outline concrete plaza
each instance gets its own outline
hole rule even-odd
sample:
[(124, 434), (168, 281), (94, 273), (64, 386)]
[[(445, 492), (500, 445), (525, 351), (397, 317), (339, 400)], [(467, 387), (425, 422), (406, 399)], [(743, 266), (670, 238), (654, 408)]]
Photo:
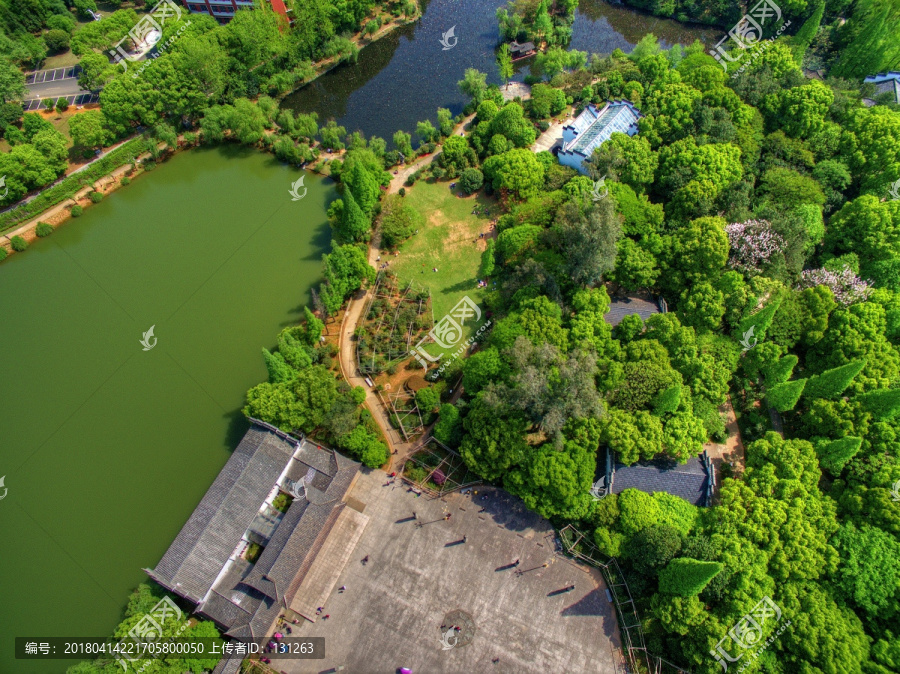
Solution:
[[(470, 672), (615, 673), (619, 640), (612, 604), (608, 603), (602, 578), (597, 570), (578, 565), (556, 554), (552, 525), (526, 509), (520, 500), (494, 488), (477, 488), (477, 494), (452, 494), (441, 500), (415, 496), (399, 479), (388, 485), (382, 471), (364, 471), (348, 495), (365, 505), (363, 511), (370, 519), (323, 609), (329, 618), (294, 626), (292, 636), (325, 636), (325, 660), (272, 660), (273, 669), (290, 674), (344, 671), (348, 674), (390, 674), (405, 666), (415, 674)], [(453, 611), (470, 616), (475, 632), (467, 626), (458, 646), (443, 651), (441, 625)], [(573, 584), (575, 590), (561, 591)]]

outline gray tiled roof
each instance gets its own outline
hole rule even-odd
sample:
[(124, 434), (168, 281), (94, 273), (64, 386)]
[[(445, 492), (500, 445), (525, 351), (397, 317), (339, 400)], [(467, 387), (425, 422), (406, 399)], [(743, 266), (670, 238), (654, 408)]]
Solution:
[[(233, 637), (263, 637), (280, 612), (288, 605), (340, 511), (340, 505), (361, 464), (305, 440), (299, 443), (262, 424), (256, 424), (248, 432), (156, 569), (147, 573), (165, 587), (199, 604), (198, 612), (222, 626), (226, 634)], [(252, 565), (241, 559), (230, 563), (226, 573), (221, 572), (285, 467), (292, 479), (309, 478), (305, 497), (294, 500), (271, 534), (258, 560)], [(299, 460), (291, 458), (296, 448)]]
[(706, 502), (708, 475), (700, 458), (694, 456), (685, 464), (680, 464), (664, 459), (640, 462), (627, 466), (619, 463), (615, 465), (612, 482), (612, 493), (618, 494), (628, 488), (634, 488), (647, 493), (663, 492), (678, 496), (695, 505), (704, 506)]
[(206, 595), (283, 470), (294, 451), (294, 447), (276, 434), (255, 425), (250, 428), (185, 525), (150, 576), (160, 584), (197, 603)]
[(895, 71), (884, 73), (880, 73), (876, 75), (865, 77), (864, 82), (876, 84), (876, 91), (879, 93), (893, 93), (896, 102), (900, 103), (900, 72)]
[(248, 585), (275, 599), (283, 599), (283, 593), (286, 588), (277, 588), (273, 581), (264, 577), (270, 572), (307, 507), (309, 502), (305, 499), (297, 499), (292, 503), (279, 526), (250, 572), (244, 581)]
[(304, 464), (315, 469), (319, 472), (332, 477), (337, 471), (337, 464), (334, 452), (322, 449), (322, 446), (305, 439), (300, 443), (297, 459)]
[(637, 314), (645, 321), (652, 315), (660, 312), (657, 303), (651, 300), (637, 296), (631, 296), (627, 297), (612, 299), (609, 311), (605, 316), (605, 320), (613, 326), (617, 326), (626, 315)]
[(224, 658), (219, 661), (212, 673), (213, 674), (238, 674), (242, 662), (244, 658), (241, 656), (235, 656), (237, 657)]

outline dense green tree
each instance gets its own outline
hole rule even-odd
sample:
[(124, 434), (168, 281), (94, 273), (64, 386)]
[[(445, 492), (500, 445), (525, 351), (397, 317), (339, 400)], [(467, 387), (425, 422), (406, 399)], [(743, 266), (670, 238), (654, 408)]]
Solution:
[(643, 410), (639, 410), (632, 413), (617, 409), (611, 409), (601, 420), (602, 440), (612, 451), (616, 452), (616, 459), (627, 466), (641, 459), (652, 459), (662, 451), (663, 429), (660, 419)]
[(407, 204), (401, 196), (391, 194), (385, 197), (382, 208), (379, 227), (383, 246), (390, 248), (395, 247), (411, 236), (423, 223), (424, 219), (419, 212)]
[(679, 291), (690, 284), (714, 280), (725, 266), (728, 258), (728, 240), (725, 231), (725, 221), (718, 217), (703, 217), (691, 221), (688, 225), (677, 230), (667, 242), (664, 260), (664, 269), (659, 281), (667, 286)]
[[(615, 199), (617, 211), (622, 215), (624, 233), (630, 236), (646, 236), (658, 233), (662, 225), (664, 217), (663, 207), (659, 204), (651, 203), (645, 194), (638, 196), (631, 187), (622, 183), (607, 183), (610, 192)], [(575, 183), (574, 179), (569, 184)]]
[(839, 396), (848, 388), (855, 377), (867, 365), (864, 358), (851, 361), (844, 365), (827, 370), (818, 375), (814, 375), (808, 379), (806, 386), (803, 392), (805, 397), (809, 399), (822, 398), (835, 398)]
[(873, 273), (878, 262), (900, 260), (900, 201), (880, 201), (876, 196), (865, 195), (845, 204), (833, 217), (825, 239), (825, 246), (835, 254), (854, 253), (860, 257), (860, 271), (867, 276), (881, 276)]
[(723, 294), (709, 283), (702, 281), (683, 293), (679, 307), (679, 312), (684, 325), (694, 327), (700, 331), (707, 331), (719, 329), (725, 310)]
[(501, 478), (511, 466), (522, 461), (527, 448), (523, 435), (527, 423), (518, 414), (499, 416), (495, 410), (476, 399), (463, 423), (466, 433), (461, 444), (460, 452), (468, 467), (487, 480), (495, 480)]
[(350, 151), (346, 156), (340, 175), (341, 181), (345, 187), (353, 196), (358, 206), (367, 216), (371, 216), (381, 196), (381, 192), (377, 178), (371, 171), (364, 166), (363, 161), (356, 157), (356, 151)]
[(530, 108), (532, 116), (538, 119), (545, 119), (553, 115), (557, 115), (565, 109), (566, 105), (566, 98), (563, 91), (545, 84), (537, 83), (532, 87), (532, 96), (530, 100)]
[(775, 409), (780, 412), (785, 412), (794, 408), (802, 394), (807, 383), (807, 379), (799, 379), (776, 384), (768, 388), (766, 394), (766, 398), (769, 404)]
[(615, 265), (610, 275), (611, 279), (628, 291), (636, 291), (641, 289), (654, 287), (660, 273), (655, 256), (630, 238), (624, 237), (618, 240)]
[(340, 216), (337, 220), (337, 234), (340, 241), (347, 242), (367, 241), (371, 231), (371, 222), (357, 203), (352, 192), (348, 190), (344, 193), (344, 198), (335, 202), (332, 207), (336, 210), (329, 212), (339, 212)]
[(639, 135), (633, 136), (617, 132), (612, 134), (609, 140), (593, 151), (591, 162), (596, 179), (603, 176), (618, 179), (638, 192), (643, 192), (646, 187), (653, 183), (659, 160), (657, 153), (652, 150), (647, 139)]
[(446, 445), (454, 448), (458, 447), (462, 436), (462, 421), (457, 407), (449, 402), (440, 406), (439, 418), (434, 427), (433, 432), (435, 439)]
[(591, 503), (589, 493), (594, 467), (594, 454), (568, 442), (564, 450), (555, 449), (549, 445), (545, 445), (528, 454), (523, 468), (511, 471), (504, 480), (505, 487), (523, 499), (526, 506), (549, 518), (561, 516), (570, 519), (579, 519), (587, 513)]
[(528, 148), (535, 143), (536, 134), (533, 124), (525, 118), (522, 106), (514, 102), (510, 102), (503, 106), (491, 120), (486, 132), (487, 138), (491, 138), (499, 134), (511, 142), (517, 148)]
[(535, 157), (534, 153), (525, 149), (515, 149), (503, 154), (490, 157), (485, 161), (483, 169), (485, 177), (492, 181), (495, 190), (504, 190), (520, 200), (533, 196), (538, 194), (543, 184), (544, 176), (543, 166)]
[(896, 538), (876, 527), (864, 524), (859, 528), (848, 522), (836, 534), (833, 541), (841, 556), (841, 562), (837, 570), (838, 592), (871, 616), (889, 621), (897, 614), (900, 597), (900, 543)]
[(336, 248), (329, 254), (323, 256), (325, 285), (322, 290), (321, 297), (328, 313), (333, 314), (337, 312), (345, 299), (352, 293), (359, 289), (365, 281), (373, 281), (375, 277), (375, 270), (369, 265), (365, 255), (358, 247), (351, 245), (343, 245)]
[(601, 281), (605, 274), (614, 268), (617, 250), (617, 242), (621, 234), (621, 227), (611, 200), (602, 199), (586, 212), (575, 201), (569, 201), (560, 210), (553, 230), (558, 247), (565, 260), (566, 275), (575, 283), (581, 285), (595, 285)]
[(453, 136), (446, 139), (442, 147), (442, 151), (437, 160), (440, 165), (449, 171), (451, 176), (454, 177), (462, 172), (466, 169), (477, 165), (477, 156), (466, 138), (461, 136)]
[(458, 82), (458, 86), (461, 92), (470, 98), (476, 108), (483, 100), (487, 89), (486, 79), (487, 75), (473, 68), (467, 68), (464, 75), (464, 79)]
[(365, 465), (371, 468), (377, 468), (387, 463), (390, 458), (390, 453), (386, 445), (375, 434), (370, 432), (362, 425), (357, 425), (352, 431), (340, 440), (339, 446), (347, 451)]
[(823, 128), (826, 114), (834, 100), (832, 89), (820, 81), (811, 80), (807, 83), (791, 89), (781, 90), (766, 97), (763, 102), (763, 108), (771, 125), (782, 129), (787, 135), (797, 138), (808, 138)]
[(763, 369), (766, 386), (772, 386), (786, 382), (790, 379), (792, 373), (799, 360), (797, 356), (793, 354), (788, 354), (778, 359)]
[(466, 194), (471, 194), (477, 191), (482, 187), (484, 179), (483, 173), (478, 168), (468, 168), (463, 170), (460, 177), (460, 186)]
[(673, 526), (665, 524), (654, 524), (635, 534), (628, 542), (625, 554), (635, 569), (643, 575), (655, 574), (679, 553), (682, 547), (682, 538), (678, 529)]
[(658, 522), (660, 515), (659, 505), (650, 495), (632, 488), (628, 488), (618, 494), (617, 503), (619, 514), (617, 525), (622, 532), (629, 536), (633, 535)]
[(680, 557), (671, 560), (665, 568), (659, 573), (659, 587), (661, 592), (684, 597), (696, 596), (705, 588), (712, 579), (722, 571), (724, 565), (718, 562), (703, 561), (685, 557)]
[(832, 441), (817, 448), (820, 465), (831, 474), (835, 476), (839, 476), (847, 462), (860, 450), (862, 443), (862, 438), (850, 436), (845, 437)]
[(654, 616), (658, 618), (661, 624), (667, 631), (684, 636), (692, 632), (708, 618), (708, 613), (704, 610), (704, 606), (696, 596), (683, 597), (659, 592), (651, 597), (651, 605)]
[(864, 358), (867, 364), (852, 382), (848, 390), (856, 392), (888, 387), (900, 373), (900, 355), (886, 337), (886, 319), (883, 307), (872, 302), (863, 302), (846, 307), (839, 307), (832, 312), (828, 320), (828, 327), (823, 336), (807, 354), (806, 362), (812, 371), (819, 372), (846, 364), (853, 360)]
[(469, 394), (474, 395), (489, 383), (498, 379), (504, 371), (505, 367), (496, 348), (490, 347), (472, 354), (463, 364), (463, 385)]
[(875, 420), (885, 420), (895, 417), (900, 411), (900, 389), (879, 389), (864, 393), (855, 397), (854, 401), (860, 403), (865, 411), (870, 412)]

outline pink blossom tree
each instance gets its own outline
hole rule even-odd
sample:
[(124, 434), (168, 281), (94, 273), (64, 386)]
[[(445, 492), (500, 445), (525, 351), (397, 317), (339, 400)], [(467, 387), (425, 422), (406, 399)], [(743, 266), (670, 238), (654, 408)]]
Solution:
[(786, 243), (783, 237), (773, 230), (769, 221), (763, 220), (749, 220), (742, 223), (733, 223), (726, 226), (725, 230), (729, 240), (730, 250), (729, 267), (750, 276), (759, 274), (762, 266), (768, 262), (773, 256), (784, 251)]
[(870, 281), (863, 281), (848, 265), (844, 265), (841, 271), (837, 272), (822, 268), (810, 270), (804, 270), (801, 274), (799, 288), (801, 289), (824, 285), (831, 289), (837, 302), (845, 306), (866, 300), (870, 294), (872, 285)]

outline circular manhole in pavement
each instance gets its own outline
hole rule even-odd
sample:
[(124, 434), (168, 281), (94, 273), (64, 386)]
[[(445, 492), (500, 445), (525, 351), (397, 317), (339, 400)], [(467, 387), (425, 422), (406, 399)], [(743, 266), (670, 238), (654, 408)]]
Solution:
[(473, 640), (476, 629), (474, 621), (471, 615), (461, 610), (457, 609), (447, 613), (444, 617), (440, 630), (440, 639), (442, 646), (442, 650), (449, 650), (456, 647), (462, 647), (468, 645)]

